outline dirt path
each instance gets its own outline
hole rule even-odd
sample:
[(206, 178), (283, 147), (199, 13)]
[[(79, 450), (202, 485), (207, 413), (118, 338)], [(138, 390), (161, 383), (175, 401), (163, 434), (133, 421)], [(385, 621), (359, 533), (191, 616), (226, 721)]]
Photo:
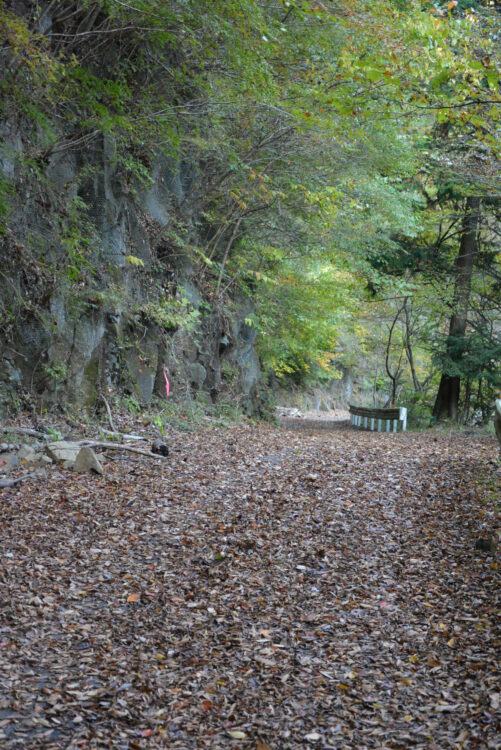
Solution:
[[(178, 436), (167, 463), (161, 465), (117, 454), (106, 464), (106, 478), (76, 475), (53, 469), (46, 483), (4, 490), (0, 502), (0, 744), (6, 748), (251, 748), (255, 750), (298, 748), (500, 748), (500, 600), (498, 556), (474, 551), (475, 538), (499, 524), (489, 493), (495, 485), (495, 441), (421, 434), (381, 435), (344, 430), (314, 434), (246, 427)], [(478, 478), (484, 477), (485, 490), (474, 489)]]

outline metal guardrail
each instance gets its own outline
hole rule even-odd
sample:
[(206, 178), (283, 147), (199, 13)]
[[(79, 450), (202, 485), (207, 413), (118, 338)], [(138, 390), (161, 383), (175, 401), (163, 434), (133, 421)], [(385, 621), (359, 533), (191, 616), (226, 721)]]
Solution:
[(401, 431), (405, 432), (407, 423), (407, 409), (404, 407), (386, 408), (374, 408), (374, 409), (349, 405), (350, 421), (353, 426), (362, 429), (380, 432), (397, 432), (399, 424), (401, 426)]

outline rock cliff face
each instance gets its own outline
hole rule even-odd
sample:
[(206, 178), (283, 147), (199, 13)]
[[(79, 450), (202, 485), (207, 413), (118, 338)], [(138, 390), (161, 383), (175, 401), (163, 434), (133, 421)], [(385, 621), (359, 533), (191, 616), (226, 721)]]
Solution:
[[(29, 168), (30, 142), (15, 126), (4, 121), (0, 134), (0, 173), (16, 187), (10, 198), (8, 229), (0, 239), (1, 272), (0, 283), (2, 325), (0, 332), (0, 400), (4, 411), (22, 404), (26, 395), (50, 405), (66, 402), (92, 409), (101, 396), (125, 391), (141, 404), (149, 404), (154, 393), (165, 394), (165, 370), (175, 397), (192, 399), (198, 391), (204, 391), (214, 400), (226, 396), (239, 399), (250, 412), (260, 380), (260, 365), (254, 346), (256, 333), (245, 322), (252, 310), (249, 300), (235, 299), (231, 310), (216, 306), (198, 265), (185, 247), (199, 244), (197, 225), (197, 165), (160, 159), (152, 167), (153, 181), (146, 186), (131, 184), (116, 159), (113, 141), (99, 135), (81, 149), (75, 147), (52, 152)], [(183, 223), (183, 247), (178, 241), (178, 226)]]

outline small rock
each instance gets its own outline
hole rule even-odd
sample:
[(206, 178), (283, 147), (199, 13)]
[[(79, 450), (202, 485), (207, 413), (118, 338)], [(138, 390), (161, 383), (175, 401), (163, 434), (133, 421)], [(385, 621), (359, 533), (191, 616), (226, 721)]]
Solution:
[(497, 543), (497, 539), (492, 536), (487, 536), (485, 537), (481, 537), (477, 539), (475, 545), (475, 549), (480, 551), (493, 553), (496, 551)]
[(104, 470), (91, 447), (82, 447), (77, 456), (73, 467), (74, 471), (81, 473), (84, 472), (93, 471), (101, 475), (104, 475)]
[(4, 443), (0, 443), (0, 453), (15, 451), (19, 450), (21, 446), (18, 444)]
[(166, 457), (169, 455), (169, 449), (166, 444), (159, 441), (153, 441), (151, 448), (151, 452)]

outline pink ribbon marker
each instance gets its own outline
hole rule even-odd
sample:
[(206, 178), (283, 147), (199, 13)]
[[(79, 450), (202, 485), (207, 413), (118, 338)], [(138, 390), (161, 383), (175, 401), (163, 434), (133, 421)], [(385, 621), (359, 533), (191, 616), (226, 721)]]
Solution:
[(165, 381), (166, 396), (168, 399), (170, 392), (170, 385), (165, 368), (163, 368), (163, 373)]

